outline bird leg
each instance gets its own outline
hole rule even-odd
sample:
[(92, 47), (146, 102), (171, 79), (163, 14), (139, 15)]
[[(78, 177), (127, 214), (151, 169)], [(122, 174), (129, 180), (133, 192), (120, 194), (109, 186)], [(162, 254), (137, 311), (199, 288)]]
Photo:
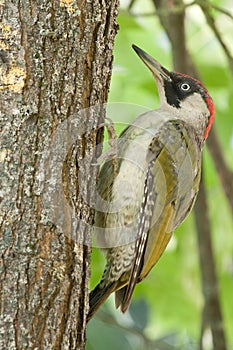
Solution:
[(108, 134), (108, 143), (110, 148), (108, 149), (104, 152), (98, 157), (96, 162), (95, 165), (99, 165), (108, 160), (111, 160), (114, 172), (116, 175), (118, 172), (117, 152), (117, 141), (118, 137), (114, 126), (114, 122), (110, 118), (106, 117), (104, 118), (109, 122), (105, 122), (98, 125), (98, 129), (102, 127), (106, 127)]

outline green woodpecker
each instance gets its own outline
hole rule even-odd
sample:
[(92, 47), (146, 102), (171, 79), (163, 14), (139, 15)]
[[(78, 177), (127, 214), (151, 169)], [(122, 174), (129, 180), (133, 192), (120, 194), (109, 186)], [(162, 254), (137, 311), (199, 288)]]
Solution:
[(105, 250), (107, 263), (101, 281), (90, 294), (88, 319), (90, 319), (100, 306), (112, 292), (115, 292), (115, 304), (124, 312), (128, 309), (136, 283), (142, 281), (148, 274), (163, 253), (175, 228), (184, 220), (191, 210), (198, 192), (201, 168), (201, 155), (204, 143), (207, 137), (214, 119), (214, 106), (213, 101), (205, 87), (197, 80), (187, 75), (169, 71), (141, 49), (133, 45), (135, 51), (151, 71), (156, 81), (160, 99), (160, 108), (140, 115), (135, 121), (122, 132), (118, 140), (117, 165), (118, 170), (116, 173), (112, 161), (106, 161), (100, 172), (98, 183), (99, 205), (96, 215), (95, 224), (100, 233), (96, 238)]

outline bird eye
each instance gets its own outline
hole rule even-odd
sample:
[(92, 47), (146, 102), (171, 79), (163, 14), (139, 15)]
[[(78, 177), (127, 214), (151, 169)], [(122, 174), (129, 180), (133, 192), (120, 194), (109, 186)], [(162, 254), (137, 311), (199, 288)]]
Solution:
[(188, 83), (182, 83), (180, 86), (181, 90), (186, 91), (190, 90), (191, 87), (190, 86)]

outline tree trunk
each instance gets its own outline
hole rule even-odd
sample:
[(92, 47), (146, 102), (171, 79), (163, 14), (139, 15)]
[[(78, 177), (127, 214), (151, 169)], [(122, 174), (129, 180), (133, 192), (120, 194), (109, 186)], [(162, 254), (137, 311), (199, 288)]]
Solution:
[(102, 108), (86, 108), (106, 102), (111, 74), (113, 43), (117, 28), (116, 22), (117, 0), (108, 1), (36, 0), (10, 0), (0, 4), (1, 21), (0, 52), (0, 119), (1, 123), (0, 178), (0, 201), (1, 205), (0, 220), (0, 243), (1, 257), (0, 302), (1, 314), (0, 349), (84, 349), (85, 339), (86, 314), (88, 307), (88, 288), (91, 229), (97, 169), (93, 164), (93, 159), (98, 155), (95, 147), (101, 137), (97, 125), (103, 121)]

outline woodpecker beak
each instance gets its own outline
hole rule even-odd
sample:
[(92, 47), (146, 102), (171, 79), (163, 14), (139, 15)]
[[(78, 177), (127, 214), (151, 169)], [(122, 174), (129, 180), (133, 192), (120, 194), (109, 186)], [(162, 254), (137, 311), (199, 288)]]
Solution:
[(171, 82), (172, 80), (167, 69), (160, 65), (160, 63), (158, 62), (144, 51), (135, 45), (132, 45), (133, 48), (138, 55), (146, 65), (151, 71), (153, 73), (154, 77), (160, 80), (161, 83), (164, 80), (170, 81)]

